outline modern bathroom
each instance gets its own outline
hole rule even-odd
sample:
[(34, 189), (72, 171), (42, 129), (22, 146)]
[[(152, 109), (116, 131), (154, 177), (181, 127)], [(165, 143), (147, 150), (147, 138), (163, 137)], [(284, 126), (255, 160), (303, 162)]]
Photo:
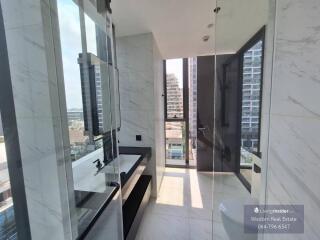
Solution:
[(166, 0), (162, 1), (134, 0), (0, 0), (0, 183), (0, 240), (50, 240), (188, 240), (270, 240), (319, 240), (320, 236), (318, 216), (320, 212), (320, 193), (317, 184), (320, 180), (320, 111), (318, 103), (320, 84), (320, 67), (318, 59), (320, 55), (320, 4), (315, 0), (210, 0), (198, 1)]

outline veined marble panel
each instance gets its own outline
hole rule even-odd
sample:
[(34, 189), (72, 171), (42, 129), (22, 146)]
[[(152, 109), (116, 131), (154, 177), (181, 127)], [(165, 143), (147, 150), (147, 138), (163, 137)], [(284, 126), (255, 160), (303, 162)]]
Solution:
[(4, 19), (14, 100), (19, 138), (28, 210), (32, 239), (72, 239), (72, 229), (70, 215), (69, 194), (67, 188), (65, 150), (62, 143), (62, 133), (59, 107), (57, 81), (56, 72), (63, 69), (56, 69), (53, 41), (48, 40), (53, 33), (53, 19), (55, 8), (46, 0), (15, 0), (7, 1), (1, 0), (2, 10), (4, 14)]
[[(164, 106), (162, 94), (163, 94), (163, 65), (162, 58), (156, 43), (151, 33), (117, 38), (117, 54), (120, 82), (121, 114), (121, 129), (119, 134), (120, 146), (143, 146), (152, 147), (152, 158), (146, 171), (152, 175), (153, 195), (155, 195), (160, 186), (164, 170), (165, 162), (165, 154), (164, 149), (165, 145), (164, 126)], [(142, 141), (136, 141), (136, 135), (142, 135)]]
[(315, 0), (300, 1), (296, 0), (282, 0), (277, 2), (277, 10), (275, 30), (275, 54), (273, 66), (273, 74), (271, 96), (271, 107), (269, 139), (266, 200), (266, 204), (303, 204), (305, 208), (304, 234), (281, 234), (277, 235), (271, 234), (266, 234), (263, 239), (277, 239), (281, 240), (288, 239), (303, 239), (314, 240), (320, 238), (319, 220), (318, 216), (320, 212), (320, 190), (318, 185), (320, 181), (319, 171), (320, 167), (320, 139), (320, 109), (319, 105), (320, 79), (320, 65), (319, 61), (320, 51), (319, 43), (320, 35), (320, 10), (319, 1)]

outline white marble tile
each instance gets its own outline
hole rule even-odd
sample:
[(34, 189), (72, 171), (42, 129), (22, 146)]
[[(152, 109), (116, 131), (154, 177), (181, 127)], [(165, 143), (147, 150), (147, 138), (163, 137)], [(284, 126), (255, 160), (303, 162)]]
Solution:
[(166, 204), (161, 202), (157, 202), (157, 199), (152, 198), (149, 203), (147, 209), (148, 207), (148, 212), (159, 215), (159, 214), (171, 216), (186, 218), (190, 215), (189, 212), (189, 208), (186, 206), (182, 206)]
[(213, 229), (212, 228), (212, 221), (203, 220), (197, 219), (189, 219), (189, 239), (192, 240), (200, 240), (198, 239), (205, 240), (212, 240)]
[(271, 106), (268, 159), (262, 159), (267, 162), (267, 178), (266, 201), (269, 204), (305, 204), (305, 229), (304, 234), (284, 235), (265, 235), (263, 239), (320, 239), (320, 233), (317, 214), (320, 210), (320, 191), (318, 186), (319, 178), (318, 170), (320, 166), (319, 138), (320, 130), (320, 110), (318, 102), (320, 86), (320, 65), (318, 60), (320, 53), (318, 41), (320, 36), (319, 11), (319, 2), (315, 0), (300, 1), (296, 0), (277, 1), (275, 48), (271, 97)]
[(188, 218), (179, 217), (160, 214), (152, 214), (148, 212), (145, 212), (144, 216), (141, 223), (135, 239), (138, 240), (151, 240), (149, 239), (158, 240), (169, 239), (180, 240), (184, 240), (189, 239), (189, 232), (188, 230), (189, 222)]
[(40, 24), (42, 23), (41, 12), (41, 7), (42, 1), (26, 0), (21, 0), (9, 1), (1, 0), (3, 12), (4, 20), (5, 24), (8, 29), (16, 28), (20, 28), (22, 26), (27, 26), (31, 25)]
[[(234, 174), (221, 174), (216, 178), (212, 177), (212, 173), (206, 173), (198, 172), (194, 169), (166, 168), (163, 180), (158, 197), (156, 199), (152, 199), (146, 209), (146, 213), (140, 225), (139, 231), (136, 239), (148, 239), (153, 232), (152, 239), (210, 239), (229, 240), (229, 239), (224, 229), (218, 208), (218, 204), (222, 201), (229, 198), (246, 197), (250, 197), (249, 193), (239, 181)], [(222, 185), (226, 184), (223, 191), (214, 192), (214, 179), (218, 179), (216, 185)], [(211, 201), (208, 206), (199, 207), (199, 202), (203, 203), (205, 198), (209, 198), (210, 195)], [(188, 234), (180, 233), (182, 230)], [(200, 191), (193, 191), (198, 188)], [(239, 189), (234, 189), (235, 185)]]
[[(319, 56), (320, 52), (318, 41), (320, 36), (319, 23), (316, 19), (319, 19), (318, 1), (314, 0), (302, 1), (292, 0), (286, 0), (278, 3), (277, 10), (278, 14), (276, 28), (275, 57), (274, 79), (273, 83), (272, 100), (273, 103), (271, 112), (276, 114), (306, 117), (320, 117), (320, 109), (319, 104), (315, 104), (315, 98), (318, 94), (320, 89), (320, 73), (319, 64), (317, 60)], [(294, 24), (294, 29), (290, 27)], [(298, 13), (299, 18), (296, 18)]]
[(49, 70), (56, 67), (50, 63), (55, 63), (55, 56), (51, 54), (53, 47), (46, 42), (44, 37), (52, 34), (52, 28), (44, 27), (43, 14), (54, 9), (46, 2), (41, 0), (31, 1), (11, 0), (13, 1), (1, 1), (4, 12), (6, 36), (15, 107), (25, 185), (31, 233), (33, 239), (72, 239), (69, 207), (69, 197), (71, 192), (67, 192), (67, 184), (64, 154), (65, 150), (62, 143), (61, 134), (61, 119), (56, 119), (61, 115), (52, 107), (59, 105), (58, 99), (52, 97), (57, 95), (58, 90), (55, 84), (57, 80), (55, 76), (51, 75)]
[[(151, 33), (117, 38), (117, 54), (120, 82), (121, 114), (122, 125), (119, 137), (121, 146), (140, 146), (152, 147), (152, 157), (146, 171), (153, 176), (152, 183), (153, 188), (151, 193), (155, 196), (160, 186), (165, 164), (165, 155), (164, 148), (165, 144), (164, 127), (164, 114), (162, 93), (163, 85), (163, 69), (162, 58), (154, 39)], [(136, 135), (142, 135), (142, 141), (136, 141)]]
[(226, 200), (233, 199), (250, 198), (250, 194), (234, 173), (215, 173), (213, 181), (213, 207), (212, 205), (213, 211), (213, 233), (214, 239), (225, 240), (229, 239), (227, 235), (222, 222), (221, 215), (219, 208), (220, 203)]

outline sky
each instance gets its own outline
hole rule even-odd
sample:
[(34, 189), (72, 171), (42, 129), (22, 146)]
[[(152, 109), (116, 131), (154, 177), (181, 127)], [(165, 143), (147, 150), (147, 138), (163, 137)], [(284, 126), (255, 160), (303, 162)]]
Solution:
[(67, 108), (82, 108), (81, 84), (79, 66), (77, 62), (78, 54), (82, 52), (81, 41), (81, 37), (79, 17), (79, 11), (77, 5), (73, 1), (65, 0), (58, 0), (58, 9), (59, 21), (62, 55), (65, 86), (66, 92)]
[[(58, 9), (61, 45), (63, 64), (65, 86), (67, 106), (67, 109), (76, 108), (82, 108), (82, 100), (81, 87), (80, 70), (78, 62), (77, 63), (78, 56), (82, 51), (81, 36), (79, 14), (79, 9), (77, 5), (72, 1), (68, 0), (58, 0)], [(87, 41), (87, 51), (96, 54), (97, 50), (96, 41), (95, 25), (93, 21), (85, 14), (86, 35)]]
[(183, 78), (183, 60), (181, 59), (168, 59), (170, 60), (166, 60), (166, 73), (169, 74), (175, 74), (175, 75), (178, 79), (179, 87), (182, 88)]

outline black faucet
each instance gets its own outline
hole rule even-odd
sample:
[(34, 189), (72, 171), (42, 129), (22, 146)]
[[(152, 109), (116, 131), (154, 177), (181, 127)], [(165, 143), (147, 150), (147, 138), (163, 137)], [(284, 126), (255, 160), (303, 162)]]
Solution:
[(96, 163), (96, 167), (99, 171), (102, 167), (102, 163), (101, 165), (100, 159), (95, 160), (93, 163)]

